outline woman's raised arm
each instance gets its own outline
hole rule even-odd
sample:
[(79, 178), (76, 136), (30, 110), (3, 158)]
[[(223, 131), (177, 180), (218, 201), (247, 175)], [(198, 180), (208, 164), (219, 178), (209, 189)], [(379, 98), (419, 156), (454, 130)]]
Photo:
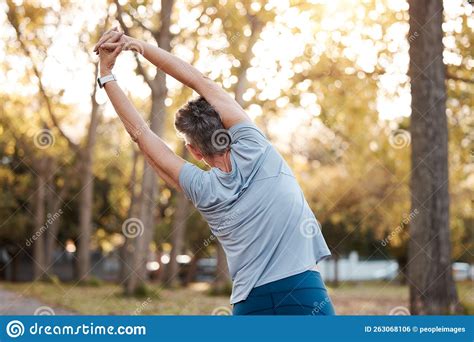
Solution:
[[(104, 86), (107, 94), (114, 108), (125, 127), (128, 132), (144, 154), (146, 158), (157, 173), (169, 184), (180, 190), (179, 179), (179, 174), (181, 169), (185, 162), (170, 149), (162, 139), (152, 132), (144, 120), (119, 86), (116, 81), (109, 81)], [(111, 74), (112, 68), (118, 55), (123, 48), (123, 44), (117, 44), (115, 48), (111, 49), (106, 46), (99, 49), (100, 65), (100, 76), (103, 77)]]
[[(126, 49), (130, 49), (142, 53), (144, 57), (165, 73), (171, 76), (185, 85), (191, 88), (206, 99), (215, 109), (219, 114), (223, 123), (225, 128), (229, 128), (238, 123), (245, 121), (252, 121), (249, 117), (237, 102), (225, 91), (216, 83), (203, 75), (200, 71), (188, 63), (164, 50), (154, 45), (123, 35), (122, 35), (119, 42), (124, 43)], [(97, 44), (96, 48), (103, 46), (113, 49), (118, 43), (110, 43), (106, 37)]]
[(194, 67), (188, 63), (166, 51), (154, 45), (131, 38), (133, 44), (141, 44), (144, 57), (165, 73), (171, 76), (192, 89), (205, 98), (216, 110), (220, 116), (225, 128), (229, 128), (240, 122), (251, 120), (238, 103), (225, 91), (216, 83), (204, 75)]

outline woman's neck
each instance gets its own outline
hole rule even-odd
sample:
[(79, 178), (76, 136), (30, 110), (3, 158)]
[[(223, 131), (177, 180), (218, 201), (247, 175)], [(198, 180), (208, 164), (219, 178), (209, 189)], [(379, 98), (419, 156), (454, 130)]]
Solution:
[(215, 167), (219, 169), (224, 172), (228, 173), (232, 171), (232, 165), (230, 157), (230, 150), (227, 150), (226, 152), (220, 155), (213, 156), (213, 157), (206, 161), (211, 167)]

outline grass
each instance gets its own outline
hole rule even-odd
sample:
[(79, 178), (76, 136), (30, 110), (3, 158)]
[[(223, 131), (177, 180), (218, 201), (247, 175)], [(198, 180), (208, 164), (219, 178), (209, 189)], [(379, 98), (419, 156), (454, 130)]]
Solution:
[(205, 294), (208, 288), (202, 284), (194, 284), (188, 288), (176, 289), (162, 289), (157, 285), (150, 285), (150, 291), (154, 294), (147, 297), (127, 297), (123, 295), (123, 289), (117, 285), (108, 283), (98, 286), (66, 284), (62, 282), (60, 285), (42, 282), (28, 283), (4, 283), (0, 284), (3, 289), (14, 291), (26, 299), (32, 297), (52, 307), (61, 307), (79, 314), (98, 315), (132, 315), (136, 314), (147, 315), (159, 314), (164, 315), (200, 315), (211, 314), (215, 308), (223, 306), (230, 307), (228, 303), (228, 297), (212, 297)]
[[(122, 288), (114, 284), (104, 283), (100, 286), (83, 285), (79, 286), (73, 284), (37, 282), (33, 283), (8, 283), (2, 282), (0, 287), (15, 292), (26, 300), (31, 297), (42, 301), (45, 305), (67, 309), (79, 314), (100, 315), (110, 314), (115, 315), (208, 315), (218, 308), (226, 307), (230, 309), (228, 296), (209, 296), (209, 285), (201, 283), (196, 283), (187, 288), (171, 289), (163, 289), (155, 284), (149, 285), (152, 295), (145, 298), (136, 298), (122, 296)], [(337, 314), (348, 315), (386, 315), (397, 306), (408, 307), (408, 287), (389, 283), (375, 282), (367, 282), (363, 283), (346, 283), (337, 288), (327, 287), (334, 303)], [(458, 283), (458, 294), (464, 307), (468, 310), (467, 314), (474, 315), (474, 288), (472, 282)]]

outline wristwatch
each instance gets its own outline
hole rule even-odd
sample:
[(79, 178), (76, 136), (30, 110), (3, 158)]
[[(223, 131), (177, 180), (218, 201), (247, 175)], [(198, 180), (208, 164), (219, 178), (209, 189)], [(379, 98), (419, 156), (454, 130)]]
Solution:
[(100, 88), (103, 88), (105, 84), (111, 81), (115, 81), (117, 80), (115, 76), (112, 74), (111, 74), (101, 77), (98, 78), (97, 81)]

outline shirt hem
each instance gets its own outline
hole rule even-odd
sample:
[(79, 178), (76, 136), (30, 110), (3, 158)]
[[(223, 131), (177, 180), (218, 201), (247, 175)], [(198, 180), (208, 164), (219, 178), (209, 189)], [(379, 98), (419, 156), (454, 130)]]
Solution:
[(230, 304), (232, 305), (238, 303), (238, 302), (246, 300), (249, 294), (253, 288), (260, 286), (288, 277), (298, 274), (313, 268), (315, 264), (316, 264), (325, 259), (333, 255), (329, 252), (328, 254), (325, 254), (316, 259), (311, 263), (303, 267), (296, 270), (291, 271), (281, 275), (274, 276), (270, 278), (266, 279), (261, 282), (257, 282), (255, 286), (247, 293), (246, 294), (236, 298), (231, 298), (230, 300)]

